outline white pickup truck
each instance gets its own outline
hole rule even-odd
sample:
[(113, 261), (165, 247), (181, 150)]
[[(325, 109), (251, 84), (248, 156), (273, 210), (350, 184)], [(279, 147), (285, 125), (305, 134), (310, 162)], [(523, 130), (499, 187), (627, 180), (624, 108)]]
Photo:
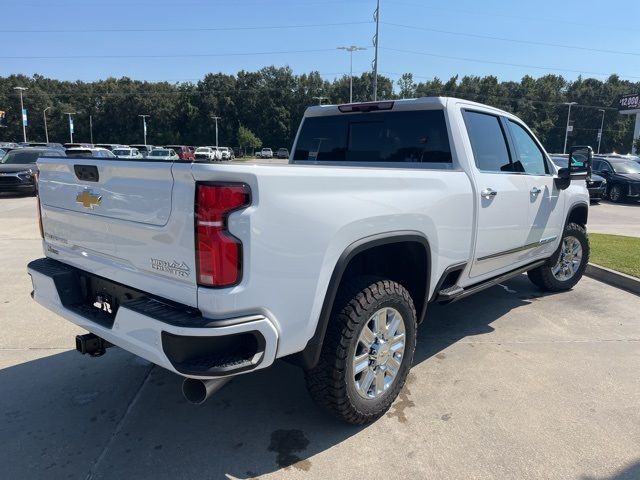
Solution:
[(584, 179), (589, 175), (590, 147), (573, 147), (568, 169), (555, 167), (534, 135), (516, 116), (488, 106), (452, 98), (425, 98), (307, 108), (288, 165), (175, 163), (69, 158), (39, 159), (39, 201), (45, 258), (29, 263), (35, 301), (92, 333), (76, 337), (77, 350), (97, 356), (114, 344), (186, 378), (182, 390), (191, 402), (202, 402), (232, 376), (265, 368), (284, 357), (304, 367), (310, 392), (318, 402), (351, 423), (373, 422), (389, 408), (405, 382), (414, 355), (417, 325), (425, 318), (429, 302), (452, 302), (525, 272), (542, 290), (570, 290), (582, 276), (590, 253), (586, 232), (589, 198)]

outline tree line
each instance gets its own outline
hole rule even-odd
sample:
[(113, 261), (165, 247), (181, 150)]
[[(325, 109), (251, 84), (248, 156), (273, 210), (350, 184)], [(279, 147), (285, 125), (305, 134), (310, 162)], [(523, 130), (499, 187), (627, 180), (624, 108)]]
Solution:
[[(211, 73), (198, 82), (146, 82), (123, 77), (90, 82), (57, 80), (38, 75), (31, 76), (15, 75), (0, 78), (0, 110), (6, 111), (7, 127), (0, 129), (0, 141), (22, 141), (22, 132), (19, 97), (14, 86), (28, 87), (23, 99), (28, 113), (27, 137), (29, 141), (45, 141), (43, 110), (48, 107), (47, 120), (50, 141), (65, 143), (70, 138), (66, 112), (77, 112), (74, 116), (74, 141), (90, 142), (90, 115), (94, 143), (142, 143), (142, 114), (149, 115), (147, 141), (151, 144), (213, 145), (215, 141), (215, 124), (213, 117), (218, 116), (220, 145), (240, 146), (240, 141), (253, 135), (261, 145), (273, 148), (290, 147), (306, 106), (319, 103), (318, 97), (326, 97), (325, 103), (347, 103), (349, 98), (349, 77), (345, 76), (331, 80), (323, 79), (318, 72), (297, 75), (288, 67), (267, 67), (255, 72), (241, 71), (234, 75)], [(385, 76), (378, 77), (378, 98), (392, 99), (439, 95), (458, 97), (491, 105), (513, 113), (525, 121), (550, 152), (558, 152), (563, 148), (568, 109), (567, 102), (577, 102), (570, 113), (575, 127), (568, 144), (588, 144), (595, 147), (604, 109), (604, 131), (601, 148), (602, 152), (629, 152), (633, 137), (633, 118), (616, 112), (619, 95), (640, 91), (640, 82), (630, 82), (613, 75), (603, 81), (581, 77), (571, 82), (559, 75), (547, 75), (537, 78), (526, 75), (519, 81), (500, 81), (494, 76), (454, 76), (445, 81), (437, 78), (418, 82), (411, 73), (406, 73), (396, 82)], [(354, 101), (367, 101), (371, 99), (372, 77), (369, 72), (353, 78)]]

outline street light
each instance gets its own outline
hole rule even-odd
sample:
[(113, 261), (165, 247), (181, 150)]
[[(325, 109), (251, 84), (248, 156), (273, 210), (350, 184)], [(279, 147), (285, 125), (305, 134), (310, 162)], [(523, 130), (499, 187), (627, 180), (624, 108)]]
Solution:
[(70, 139), (70, 143), (73, 143), (73, 132), (74, 134), (73, 120), (72, 115), (74, 115), (78, 112), (64, 112), (64, 114), (68, 115), (69, 123)]
[(338, 50), (344, 50), (350, 53), (350, 103), (353, 103), (353, 51), (362, 51), (367, 49), (365, 48), (352, 45), (348, 47), (337, 47)]
[(144, 144), (146, 147), (147, 143), (146, 137), (147, 133), (146, 118), (150, 117), (150, 115), (139, 115), (137, 116), (142, 117), (143, 121), (143, 132)]
[(44, 123), (45, 135), (46, 143), (49, 143), (48, 130), (47, 125), (47, 121), (46, 114), (47, 110), (51, 109), (52, 107), (50, 106), (48, 107), (46, 107), (43, 112), (43, 117)]
[(576, 102), (565, 102), (564, 104), (569, 106), (568, 112), (566, 129), (565, 134), (564, 146), (563, 150), (563, 154), (566, 153), (566, 149), (567, 145), (568, 137), (570, 123), (570, 119), (571, 109), (572, 105), (576, 105), (578, 103)]
[(598, 111), (602, 112), (602, 116), (601, 125), (598, 136), (598, 146), (597, 153), (600, 154), (600, 149), (603, 132), (603, 127), (605, 114), (605, 110), (603, 109), (598, 109)]
[(26, 131), (26, 114), (24, 109), (23, 98), (23, 91), (25, 91), (29, 89), (25, 87), (21, 87), (17, 86), (18, 87), (14, 87), (14, 90), (18, 90), (20, 95), (21, 114), (22, 120), (23, 135), (23, 139), (25, 143), (27, 142)]
[(215, 123), (215, 146), (218, 147), (218, 120), (222, 118), (218, 116), (213, 116), (212, 119), (214, 119)]

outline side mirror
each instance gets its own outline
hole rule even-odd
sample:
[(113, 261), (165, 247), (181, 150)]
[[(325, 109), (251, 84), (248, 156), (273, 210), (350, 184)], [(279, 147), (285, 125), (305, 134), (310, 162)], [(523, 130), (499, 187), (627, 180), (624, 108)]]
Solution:
[(557, 188), (562, 190), (567, 189), (570, 185), (572, 180), (584, 179), (585, 180), (590, 178), (592, 165), (593, 151), (590, 146), (575, 146), (570, 148), (568, 159), (568, 167), (558, 169), (558, 175), (555, 181)]

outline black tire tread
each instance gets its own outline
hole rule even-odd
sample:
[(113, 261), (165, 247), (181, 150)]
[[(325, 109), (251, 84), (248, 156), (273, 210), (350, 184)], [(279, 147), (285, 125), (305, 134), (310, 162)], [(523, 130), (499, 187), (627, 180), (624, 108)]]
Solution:
[[(390, 280), (382, 280), (369, 277), (362, 277), (341, 287), (325, 336), (319, 362), (314, 368), (305, 372), (307, 387), (313, 399), (319, 404), (338, 416), (353, 424), (364, 424), (374, 421), (387, 411), (404, 385), (408, 371), (397, 379), (393, 388), (396, 392), (389, 395), (384, 403), (372, 413), (359, 410), (350, 400), (347, 393), (345, 378), (347, 363), (347, 353), (351, 342), (359, 326), (359, 319), (371, 305), (389, 296), (401, 297), (412, 313), (412, 319), (405, 319), (405, 327), (407, 321), (413, 322), (414, 332), (417, 327), (416, 314), (413, 301), (406, 289), (398, 283)], [(405, 346), (405, 359), (409, 355), (412, 362), (415, 346), (415, 335), (413, 335), (413, 345)]]
[(557, 260), (559, 250), (552, 256), (547, 264), (541, 266), (528, 272), (528, 276), (531, 282), (543, 290), (556, 292), (569, 290), (578, 283), (583, 274), (589, 259), (590, 249), (588, 236), (584, 227), (575, 223), (570, 223), (566, 225), (563, 234), (563, 238), (568, 235), (571, 235), (584, 240), (583, 245), (583, 261), (577, 273), (569, 281), (561, 282), (554, 277), (551, 271)]

